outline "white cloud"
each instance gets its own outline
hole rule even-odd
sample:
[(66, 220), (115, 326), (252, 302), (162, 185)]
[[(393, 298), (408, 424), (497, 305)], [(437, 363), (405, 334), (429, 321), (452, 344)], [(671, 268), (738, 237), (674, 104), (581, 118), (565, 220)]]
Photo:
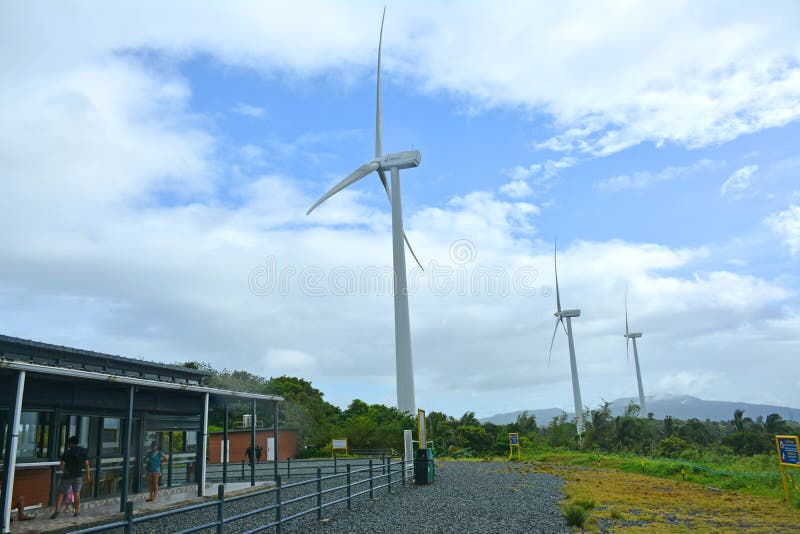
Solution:
[[(643, 142), (697, 147), (724, 142), (748, 133), (789, 123), (800, 117), (800, 37), (794, 23), (800, 13), (800, 6), (788, 2), (779, 9), (765, 9), (762, 5), (706, 2), (694, 5), (667, 3), (655, 6), (648, 3), (609, 5), (526, 3), (471, 3), (454, 8), (448, 3), (398, 5), (389, 11), (385, 37), (385, 72), (422, 91), (445, 91), (462, 97), (472, 109), (501, 106), (544, 114), (552, 118), (552, 133), (538, 143), (542, 149), (604, 156)], [(183, 5), (159, 6), (158, 18), (138, 2), (97, 5), (48, 6), (18, 3), (6, 10), (6, 19), (15, 21), (5, 30), (1, 56), (9, 80), (122, 51), (145, 49), (178, 58), (206, 52), (224, 63), (252, 67), (272, 76), (277, 70), (305, 77), (335, 71), (346, 83), (354, 76), (372, 75), (376, 36), (363, 28), (376, 28), (381, 8), (366, 9), (360, 4), (309, 2), (305, 4), (249, 3), (198, 5), (187, 11)], [(316, 13), (310, 32), (308, 12)], [(497, 27), (503, 27), (503, 38), (497, 38)]]
[(751, 178), (759, 169), (758, 165), (748, 165), (738, 169), (733, 173), (729, 177), (722, 185), (720, 190), (722, 195), (741, 196), (750, 186)]
[(792, 255), (800, 254), (800, 205), (791, 205), (788, 209), (771, 215), (765, 219), (765, 222), (776, 235), (778, 235), (789, 248)]
[(501, 192), (512, 198), (525, 198), (532, 195), (533, 191), (526, 182), (520, 180), (516, 180), (503, 185), (500, 189)]
[(514, 180), (517, 181), (525, 180), (542, 170), (542, 164), (532, 164), (528, 166), (517, 165), (509, 169), (506, 169), (502, 172)]
[(239, 103), (233, 108), (232, 112), (236, 114), (257, 118), (263, 116), (265, 111), (264, 108), (243, 103)]
[[(310, 7), (285, 4), (162, 5), (157, 18), (139, 4), (9, 4), (0, 50), (5, 76), (0, 88), (0, 158), (3, 164), (0, 224), (15, 231), (0, 233), (0, 331), (12, 335), (162, 361), (206, 360), (218, 367), (300, 372), (341, 405), (352, 400), (355, 382), (380, 385), (370, 402), (393, 397), (394, 347), (391, 295), (314, 296), (307, 291), (320, 271), (329, 290), (332, 271), (342, 267), (357, 271), (391, 266), (390, 214), (367, 203), (363, 186), (342, 193), (308, 218), (303, 214), (313, 200), (304, 177), (260, 173), (229, 180), (229, 167), (220, 161), (213, 127), (191, 112), (191, 87), (171, 70), (145, 66), (135, 55), (141, 49), (174, 61), (205, 52), (223, 64), (245, 66), (267, 74), (373, 76), (375, 34), (360, 30), (375, 26), (380, 7), (322, 3)], [(795, 119), (797, 68), (791, 62), (772, 70), (777, 57), (796, 58), (797, 38), (789, 16), (715, 9), (703, 26), (674, 6), (570, 7), (480, 4), (410, 6), (391, 11), (385, 42), (386, 76), (406, 75), (411, 86), (452, 92), (484, 106), (518, 106), (553, 116), (552, 149), (603, 154), (642, 140), (666, 140), (693, 146)], [(797, 315), (784, 302), (792, 295), (780, 282), (716, 269), (697, 273), (696, 262), (713, 263), (709, 250), (643, 243), (577, 241), (562, 247), (559, 262), (563, 300), (584, 310), (574, 326), (586, 403), (636, 388), (624, 364), (621, 311), (625, 284), (631, 284), (631, 322), (646, 335), (640, 348), (646, 383), (685, 384), (700, 395), (735, 398), (743, 391), (788, 391), (782, 403), (791, 404), (796, 379), (779, 371), (795, 362)], [(488, 416), (503, 396), (528, 406), (571, 405), (563, 340), (557, 341), (552, 369), (545, 366), (553, 318), (551, 245), (534, 240), (539, 206), (476, 190), (439, 205), (408, 208), (405, 217), (408, 234), (423, 262), (450, 268), (451, 293), (442, 295), (423, 277), (410, 300), (419, 405), (455, 413), (470, 408)], [(535, 294), (492, 295), (483, 285), (458, 293), (459, 276), (525, 272)], [(245, 146), (232, 164), (270, 158), (269, 150), (305, 151), (315, 136), (302, 136), (295, 142)], [(796, 250), (798, 207), (768, 218), (768, 224)], [(277, 290), (258, 296), (249, 285), (252, 272), (274, 259)], [(528, 177), (533, 184), (579, 162), (575, 155), (548, 161)], [(763, 342), (741, 328), (749, 323), (774, 342), (769, 370), (753, 355), (763, 353)], [(673, 377), (678, 369), (702, 378), (717, 370), (722, 360), (729, 369), (723, 382)], [(452, 253), (456, 241), (474, 253), (465, 265)], [(313, 9), (318, 22), (310, 32), (307, 13)]]
[(631, 174), (618, 175), (605, 179), (596, 182), (595, 185), (598, 189), (610, 191), (617, 191), (629, 189), (644, 189), (655, 185), (662, 182), (670, 181), (690, 177), (698, 174), (702, 171), (710, 169), (714, 167), (714, 162), (704, 159), (688, 166), (669, 166), (657, 172), (645, 171), (641, 171)]

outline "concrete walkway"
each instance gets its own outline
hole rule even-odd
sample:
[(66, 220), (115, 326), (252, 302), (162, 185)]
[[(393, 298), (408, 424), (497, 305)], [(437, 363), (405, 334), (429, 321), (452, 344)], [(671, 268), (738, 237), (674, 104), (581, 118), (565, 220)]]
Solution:
[[(20, 522), (16, 520), (18, 514), (14, 513), (11, 528), (11, 533), (45, 533), (66, 532), (121, 520), (124, 516), (119, 510), (120, 502), (119, 497), (115, 498), (93, 500), (81, 503), (79, 516), (75, 517), (71, 511), (66, 511), (63, 506), (59, 518), (50, 519), (55, 507), (46, 507), (28, 511), (29, 514), (37, 514), (35, 519)], [(198, 497), (196, 485), (160, 489), (158, 501), (154, 503), (145, 502), (150, 495), (146, 492), (129, 495), (129, 500), (133, 501), (135, 515), (156, 512), (188, 505), (217, 497), (218, 484), (206, 484), (204, 493), (207, 497)], [(239, 494), (251, 491), (250, 482), (225, 484), (225, 495)], [(251, 488), (253, 492), (274, 483), (261, 481)]]

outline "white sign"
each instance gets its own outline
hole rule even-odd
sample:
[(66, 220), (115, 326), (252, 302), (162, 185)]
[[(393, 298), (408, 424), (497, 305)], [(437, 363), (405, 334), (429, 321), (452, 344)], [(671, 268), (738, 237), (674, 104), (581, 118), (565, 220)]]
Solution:
[(347, 438), (334, 438), (332, 441), (332, 449), (342, 449), (347, 450), (348, 446), (347, 445)]

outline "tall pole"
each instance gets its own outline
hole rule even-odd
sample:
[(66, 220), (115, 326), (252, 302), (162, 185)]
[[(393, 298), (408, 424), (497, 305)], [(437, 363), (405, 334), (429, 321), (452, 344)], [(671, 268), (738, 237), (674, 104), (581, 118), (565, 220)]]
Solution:
[(200, 467), (197, 478), (198, 492), (198, 496), (204, 496), (207, 471), (206, 457), (207, 455), (208, 422), (209, 402), (209, 393), (203, 393), (203, 411), (201, 415), (201, 434), (198, 438), (198, 463)]
[(223, 436), (222, 452), (223, 472), (223, 484), (227, 483), (227, 472), (229, 456), (229, 443), (228, 445), (229, 437), (228, 429), (229, 411), (229, 405), (226, 399), (224, 406), (224, 413)]
[(647, 416), (646, 408), (640, 369), (636, 340), (635, 336), (633, 339), (633, 346), (635, 365), (638, 389), (639, 396), (640, 416), (643, 417)]
[(579, 436), (583, 434), (584, 427), (583, 414), (583, 407), (581, 399), (580, 389), (573, 338), (571, 323), (571, 317), (567, 316), (566, 320), (570, 358), (570, 362), (572, 378), (574, 403), (575, 407), (577, 432)]
[[(131, 449), (132, 434), (133, 428), (134, 402), (134, 386), (130, 385), (129, 389), (128, 408), (124, 437), (123, 447), (122, 478), (122, 484), (120, 504), (120, 511), (124, 513), (128, 497), (129, 476)], [(99, 479), (95, 478), (95, 485), (99, 484)]]
[(404, 245), (404, 238), (399, 171), (398, 167), (391, 167), (392, 228), (393, 244), (394, 294), (396, 361), (397, 400), (399, 411), (410, 415), (416, 412), (415, 398), (408, 301), (408, 294)]
[(279, 474), (279, 463), (278, 465), (279, 457), (279, 410), (278, 401), (274, 401), (274, 415), (273, 438), (273, 446), (274, 450), (273, 459), (274, 478), (277, 482)]
[(255, 486), (256, 470), (256, 399), (252, 399), (251, 404), (251, 445), (250, 468), (250, 480), (251, 486)]
[(20, 422), (26, 375), (26, 371), (18, 371), (17, 376), (16, 393), (14, 397), (14, 404), (9, 411), (9, 423), (8, 434), (6, 437), (6, 453), (4, 461), (4, 470), (5, 479), (2, 492), (2, 507), (3, 533), (10, 533), (10, 527), (12, 500), (14, 485), (14, 478), (16, 467), (16, 454), (18, 446)]

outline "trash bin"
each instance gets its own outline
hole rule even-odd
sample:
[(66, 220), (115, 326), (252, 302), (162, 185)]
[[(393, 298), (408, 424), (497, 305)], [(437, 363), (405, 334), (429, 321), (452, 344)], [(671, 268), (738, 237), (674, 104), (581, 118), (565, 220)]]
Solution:
[(434, 461), (432, 449), (423, 449), (421, 448), (417, 450), (414, 462), (414, 480), (416, 484), (432, 484), (434, 480)]

